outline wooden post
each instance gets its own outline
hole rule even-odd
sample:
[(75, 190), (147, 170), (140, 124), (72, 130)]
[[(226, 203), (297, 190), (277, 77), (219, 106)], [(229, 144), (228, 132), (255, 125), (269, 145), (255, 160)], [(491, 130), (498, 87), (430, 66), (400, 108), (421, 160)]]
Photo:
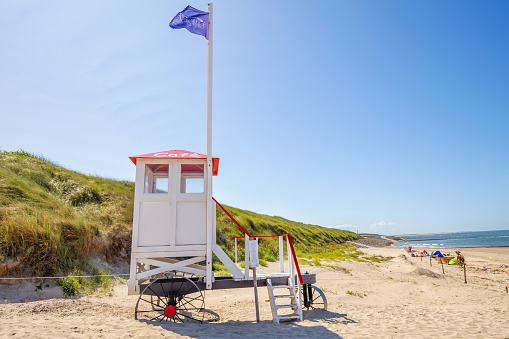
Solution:
[(432, 261), (431, 258), (432, 260), (432, 255), (430, 253), (430, 268), (432, 265)]
[(441, 260), (442, 270), (443, 270), (443, 274), (445, 274), (443, 260)]
[(466, 273), (466, 264), (464, 261), (463, 265), (464, 271), (464, 280), (465, 284), (467, 284)]
[(250, 239), (248, 235), (246, 233), (245, 235), (245, 266), (244, 273), (246, 278), (249, 278), (250, 256), (250, 252), (249, 239)]
[(260, 323), (259, 308), (258, 295), (257, 284), (256, 271), (256, 267), (253, 267), (253, 279), (254, 291), (255, 299), (256, 317), (256, 321)]
[(253, 282), (255, 298), (256, 317), (256, 321), (259, 322), (260, 321), (259, 310), (258, 294), (257, 285), (256, 270), (258, 266), (259, 268), (258, 249), (258, 243), (256, 238), (252, 236), (249, 240), (249, 249), (250, 259), (248, 263), (249, 264), (251, 265), (253, 272)]
[(284, 271), (284, 249), (283, 240), (283, 236), (280, 236), (279, 239), (279, 252), (280, 268), (280, 272), (283, 273)]

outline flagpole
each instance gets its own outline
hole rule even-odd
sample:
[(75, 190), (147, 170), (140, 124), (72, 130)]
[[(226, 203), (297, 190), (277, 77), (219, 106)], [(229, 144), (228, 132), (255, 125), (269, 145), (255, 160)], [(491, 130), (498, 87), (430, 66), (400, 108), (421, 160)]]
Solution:
[(215, 207), (212, 202), (212, 173), (213, 169), (212, 162), (212, 70), (213, 48), (213, 3), (208, 3), (209, 15), (208, 40), (208, 49), (207, 82), (207, 169), (207, 235), (206, 256), (207, 260), (206, 271), (206, 289), (212, 289), (212, 248), (214, 237), (213, 227), (214, 223), (214, 209)]

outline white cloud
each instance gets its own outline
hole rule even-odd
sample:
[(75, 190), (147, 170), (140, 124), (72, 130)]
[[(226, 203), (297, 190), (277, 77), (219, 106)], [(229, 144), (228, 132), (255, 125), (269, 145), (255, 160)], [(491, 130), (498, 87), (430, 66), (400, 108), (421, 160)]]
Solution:
[(341, 229), (356, 229), (360, 228), (356, 225), (347, 224), (344, 224), (340, 225), (332, 226), (332, 228)]
[(385, 230), (383, 231), (390, 230), (394, 230), (396, 224), (393, 222), (392, 222), (381, 221), (376, 223), (370, 224), (370, 230), (373, 231), (378, 231)]

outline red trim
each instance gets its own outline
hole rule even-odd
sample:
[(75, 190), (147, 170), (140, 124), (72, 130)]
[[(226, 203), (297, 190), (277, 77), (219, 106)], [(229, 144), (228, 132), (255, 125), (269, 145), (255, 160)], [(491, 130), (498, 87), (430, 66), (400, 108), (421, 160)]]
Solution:
[[(254, 238), (273, 237), (278, 237), (287, 236), (291, 251), (294, 263), (297, 270), (298, 275), (300, 284), (303, 285), (303, 281), (298, 262), (293, 245), (293, 243), (289, 234), (284, 234), (282, 235), (272, 235), (258, 236), (254, 236)], [(252, 237), (234, 218), (216, 199), (212, 197), (212, 198), (221, 209), (232, 219), (243, 232), (251, 238)], [(235, 238), (245, 238), (243, 237), (235, 236), (237, 237), (232, 237)]]
[(250, 237), (252, 236), (237, 222), (233, 216), (229, 213), (228, 212), (225, 208), (212, 197), (212, 198), (218, 205), (237, 225), (244, 233)]
[(298, 262), (293, 245), (291, 238), (291, 237), (288, 233), (287, 235), (288, 239), (292, 254), (295, 266), (296, 266), (297, 271), (299, 279), (300, 284), (303, 285), (303, 281)]
[[(286, 234), (281, 234), (283, 235), (271, 235), (257, 236), (253, 236), (256, 238), (271, 237), (277, 237), (286, 236)], [(233, 236), (235, 237), (231, 237), (234, 238), (245, 238), (242, 236)]]
[[(303, 285), (303, 281), (298, 262), (293, 245), (290, 234), (283, 234), (281, 235), (270, 235), (258, 236), (254, 236), (254, 238), (273, 237), (280, 237), (287, 236), (289, 241), (287, 242), (289, 243), (293, 258), (294, 263), (297, 270), (298, 275), (300, 284)], [(232, 238), (243, 238), (245, 237), (241, 237), (236, 236)]]
[[(138, 158), (153, 159), (207, 159), (207, 155), (202, 154), (194, 152), (191, 152), (183, 150), (169, 150), (171, 151), (159, 152), (129, 157), (132, 162), (136, 165)], [(219, 158), (215, 157), (212, 157), (213, 176), (217, 176), (218, 172)]]

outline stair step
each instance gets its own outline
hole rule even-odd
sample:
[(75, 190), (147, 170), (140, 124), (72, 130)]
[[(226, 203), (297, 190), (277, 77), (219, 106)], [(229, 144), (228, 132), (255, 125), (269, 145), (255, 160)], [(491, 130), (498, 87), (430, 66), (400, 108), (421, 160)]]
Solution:
[(277, 309), (288, 308), (296, 309), (297, 307), (297, 305), (276, 305), (276, 307)]
[(277, 317), (284, 320), (287, 319), (285, 320), (292, 319), (300, 319), (300, 317), (301, 316), (292, 314), (290, 315), (282, 315)]
[(274, 295), (274, 298), (296, 298), (295, 296), (290, 294), (291, 295)]
[[(267, 284), (269, 299), (273, 317), (273, 321), (280, 324), (280, 321), (290, 321), (294, 320), (299, 321), (302, 316), (301, 304), (298, 304), (295, 285), (294, 287), (289, 277), (287, 284), (273, 286), (271, 280), (267, 278)], [(290, 304), (287, 304), (288, 300), (280, 305), (277, 305), (276, 302), (279, 298), (289, 298)], [(275, 289), (286, 289), (289, 291), (280, 290), (281, 292), (287, 294), (275, 295), (274, 293)], [(278, 312), (289, 313), (291, 314), (278, 315)], [(281, 310), (284, 309), (290, 310), (293, 312), (285, 312)]]

